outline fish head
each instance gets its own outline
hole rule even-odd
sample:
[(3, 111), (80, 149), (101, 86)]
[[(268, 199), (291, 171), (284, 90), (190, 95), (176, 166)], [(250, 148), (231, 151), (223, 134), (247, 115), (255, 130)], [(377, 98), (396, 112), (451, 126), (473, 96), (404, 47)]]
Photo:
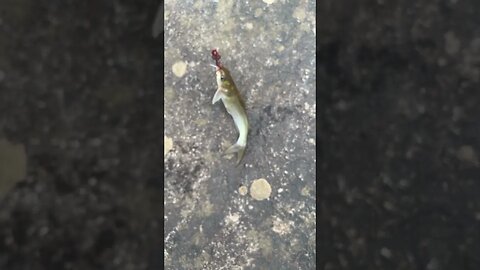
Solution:
[(231, 76), (229, 70), (224, 67), (217, 67), (216, 72), (216, 79), (218, 87), (226, 90), (231, 89), (234, 85), (233, 80)]

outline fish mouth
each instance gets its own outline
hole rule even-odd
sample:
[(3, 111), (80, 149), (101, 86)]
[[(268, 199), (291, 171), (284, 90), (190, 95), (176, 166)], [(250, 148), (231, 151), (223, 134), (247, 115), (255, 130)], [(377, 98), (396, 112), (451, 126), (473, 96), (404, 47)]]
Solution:
[(220, 67), (216, 65), (210, 64), (211, 67), (215, 68), (215, 72), (217, 72), (221, 70), (221, 68)]

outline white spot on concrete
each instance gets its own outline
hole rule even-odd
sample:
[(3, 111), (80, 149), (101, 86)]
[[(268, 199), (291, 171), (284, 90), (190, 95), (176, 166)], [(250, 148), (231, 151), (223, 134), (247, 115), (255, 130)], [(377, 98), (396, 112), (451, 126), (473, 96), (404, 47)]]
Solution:
[(178, 61), (172, 66), (172, 70), (174, 74), (178, 77), (183, 77), (186, 72), (187, 68), (187, 64), (186, 63), (182, 61)]
[(301, 7), (297, 7), (294, 11), (293, 13), (293, 17), (295, 18), (299, 21), (303, 21), (306, 17), (305, 9)]
[(173, 147), (173, 142), (172, 138), (170, 138), (166, 136), (164, 136), (164, 157)]
[(228, 225), (237, 225), (239, 223), (240, 215), (237, 213), (232, 213), (234, 214), (229, 214), (225, 219), (225, 224)]
[(276, 233), (280, 235), (284, 235), (289, 233), (291, 230), (290, 222), (285, 222), (280, 219), (277, 216), (273, 222), (273, 225), (272, 230)]
[(269, 198), (271, 194), (271, 187), (269, 183), (265, 179), (261, 178), (261, 179), (254, 180), (250, 188), (250, 195), (256, 200), (264, 200)]
[(240, 195), (244, 196), (245, 195), (248, 193), (248, 189), (247, 187), (242, 185), (243, 186), (240, 186), (238, 190)]

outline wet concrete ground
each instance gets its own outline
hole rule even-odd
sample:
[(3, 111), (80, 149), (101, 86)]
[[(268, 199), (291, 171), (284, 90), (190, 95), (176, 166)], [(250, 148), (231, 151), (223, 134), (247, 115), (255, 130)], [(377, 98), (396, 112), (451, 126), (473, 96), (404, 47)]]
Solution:
[[(315, 1), (303, 1), (292, 3), (277, 1), (240, 2), (236, 1), (165, 1), (165, 135), (172, 140), (172, 150), (165, 155), (165, 269), (315, 269), (315, 94)], [(238, 134), (232, 120), (221, 103), (211, 104), (217, 86), (210, 51), (218, 47), (223, 64), (231, 71), (234, 81), (245, 101), (250, 127), (245, 157), (241, 166), (235, 167), (235, 159), (222, 158), (222, 152), (237, 139)], [(255, 200), (263, 194), (251, 183), (260, 178), (265, 179), (271, 190), (267, 200)], [(247, 188), (248, 194), (242, 195), (239, 187)]]
[[(165, 269), (315, 269), (478, 269), (480, 245), (479, 130), (480, 25), (477, 1), (421, 1), (414, 4), (400, 1), (322, 1), (316, 23), (313, 17), (314, 2), (268, 0), (245, 4), (229, 1), (166, 2), (164, 111), (161, 105), (161, 41), (151, 36), (159, 31), (152, 27), (159, 4), (152, 1), (8, 1), (0, 1), (0, 269), (160, 269), (165, 254)], [(244, 164), (234, 168), (234, 161), (221, 157), (222, 150), (235, 141), (237, 135), (232, 120), (220, 104), (210, 105), (215, 86), (209, 53), (216, 46), (246, 101), (251, 127)], [(264, 178), (272, 189), (265, 200), (257, 200), (261, 190), (250, 191), (254, 179)], [(164, 156), (165, 168), (162, 172), (162, 132), (171, 139), (171, 149)], [(318, 35), (315, 59), (313, 36)], [(315, 128), (316, 97), (319, 109)], [(317, 245), (312, 234), (317, 226)], [(317, 161), (320, 172), (312, 172)], [(164, 113), (165, 130), (160, 119)], [(312, 155), (316, 146), (318, 159)]]
[(346, 6), (344, 1), (322, 1), (317, 19), (318, 87), (318, 115), (317, 144), (319, 173), (317, 185), (319, 189), (317, 200), (319, 211), (318, 226), (320, 269), (479, 269), (480, 235), (480, 170), (479, 165), (480, 137), (480, 98), (479, 91), (480, 62), (479, 1), (355, 1)]
[(162, 52), (160, 43), (152, 38), (152, 24), (157, 6), (153, 1), (23, 1), (0, 1), (0, 238), (0, 269), (154, 269), (160, 265), (162, 238), (162, 167), (161, 146), (163, 129), (162, 124), (161, 74)]

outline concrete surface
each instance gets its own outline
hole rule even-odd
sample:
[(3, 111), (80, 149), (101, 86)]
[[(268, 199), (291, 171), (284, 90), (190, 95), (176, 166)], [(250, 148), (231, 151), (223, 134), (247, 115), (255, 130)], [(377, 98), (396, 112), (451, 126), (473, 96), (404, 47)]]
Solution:
[(161, 79), (162, 52), (160, 43), (152, 39), (152, 24), (157, 6), (153, 1), (93, 1), (8, 0), (0, 2), (0, 163), (0, 266), (1, 270), (40, 269), (160, 269), (162, 235), (161, 194), (162, 165), (161, 146), (162, 138)]
[[(315, 89), (315, 1), (165, 1), (165, 88), (164, 103), (165, 135), (173, 140), (173, 148), (165, 157), (165, 269), (315, 269), (315, 263)], [(218, 47), (224, 65), (229, 68), (239, 90), (246, 101), (250, 130), (244, 162), (235, 168), (235, 160), (222, 157), (221, 152), (236, 141), (238, 134), (232, 120), (221, 103), (210, 104), (217, 86), (210, 51)], [(253, 181), (262, 177), (270, 184), (272, 192), (268, 200), (257, 201), (248, 194), (243, 197), (239, 192), (239, 186), (250, 187)]]
[[(166, 171), (163, 191), (161, 145), (162, 137), (161, 78), (161, 42), (151, 36), (160, 30), (152, 27), (159, 4), (151, 1), (0, 1), (0, 157), (0, 187), (0, 269), (161, 269), (160, 255), (165, 255), (167, 269), (312, 269), (316, 266), (322, 269), (479, 269), (480, 237), (479, 101), (480, 58), (479, 1), (454, 1), (323, 1), (319, 2), (318, 31), (314, 31), (314, 2), (259, 1), (242, 4), (231, 1), (170, 1), (166, 3), (165, 101), (165, 135), (171, 138), (171, 149), (164, 157)], [(247, 102), (251, 128), (244, 166), (234, 167), (234, 161), (221, 157), (220, 152), (237, 138), (233, 122), (221, 104), (210, 105), (215, 86), (209, 51), (217, 46)], [(272, 189), (268, 200), (257, 200), (250, 197), (250, 184), (263, 177)], [(318, 245), (314, 244), (315, 196), (318, 204)], [(315, 92), (319, 101), (317, 133), (315, 137)], [(315, 61), (313, 34), (319, 36)], [(313, 168), (317, 161), (321, 173), (315, 176)], [(165, 240), (160, 228), (165, 220)], [(313, 158), (315, 145), (320, 159)], [(315, 178), (320, 192), (315, 192)]]
[(318, 28), (318, 74), (319, 118), (317, 150), (319, 154), (319, 222), (319, 269), (427, 269), (431, 270), (452, 269), (480, 269), (479, 253), (480, 249), (480, 171), (478, 159), (480, 148), (480, 84), (480, 22), (478, 14), (480, 1), (347, 1), (319, 1)]

